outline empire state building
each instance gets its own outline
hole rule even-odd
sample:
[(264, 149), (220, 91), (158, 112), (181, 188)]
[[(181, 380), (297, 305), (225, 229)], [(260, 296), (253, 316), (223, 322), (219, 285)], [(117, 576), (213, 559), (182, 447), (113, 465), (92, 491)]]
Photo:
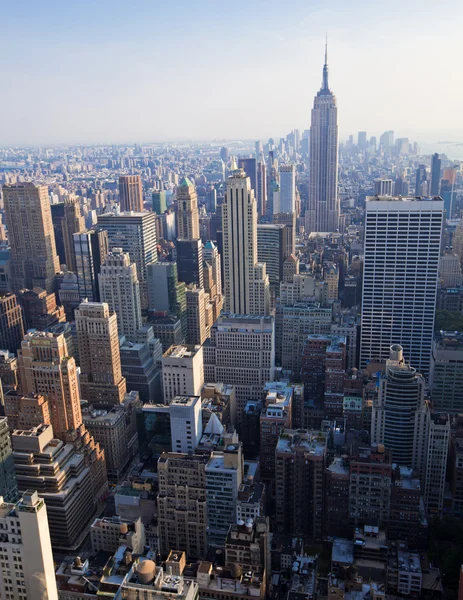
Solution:
[(338, 193), (338, 141), (337, 108), (336, 98), (329, 88), (328, 81), (327, 46), (325, 46), (325, 63), (323, 69), (323, 80), (321, 88), (315, 97), (311, 116), (309, 171), (309, 200), (305, 218), (305, 224), (306, 232), (336, 232), (339, 228), (340, 207)]

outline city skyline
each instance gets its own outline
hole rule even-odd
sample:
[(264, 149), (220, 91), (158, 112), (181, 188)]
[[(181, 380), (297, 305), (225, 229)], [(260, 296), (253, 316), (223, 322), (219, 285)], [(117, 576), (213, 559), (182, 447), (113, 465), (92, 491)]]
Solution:
[[(320, 87), (319, 65), (323, 55), (323, 38), (328, 31), (332, 82), (341, 108), (339, 122), (341, 139), (357, 130), (378, 131), (392, 128), (418, 141), (463, 140), (463, 126), (453, 119), (457, 113), (460, 82), (455, 75), (452, 57), (457, 55), (463, 13), (456, 1), (450, 2), (445, 12), (430, 3), (407, 2), (405, 6), (395, 1), (373, 8), (362, 0), (355, 0), (355, 11), (336, 2), (330, 11), (316, 3), (309, 8), (299, 0), (286, 5), (254, 3), (243, 16), (238, 11), (203, 0), (180, 24), (173, 8), (137, 2), (130, 13), (122, 13), (121, 7), (99, 2), (96, 8), (85, 3), (71, 9), (65, 23), (53, 9), (55, 2), (48, 1), (40, 12), (30, 1), (9, 9), (4, 22), (8, 61), (2, 68), (3, 79), (14, 81), (0, 100), (0, 110), (4, 116), (3, 139), (6, 144), (82, 143), (219, 138), (262, 138), (297, 127), (303, 129), (309, 126), (310, 106), (314, 91)], [(436, 99), (433, 94), (415, 94), (427, 88), (431, 72), (439, 73), (439, 81), (452, 81), (452, 94), (439, 94), (439, 111), (435, 110)], [(216, 103), (214, 94), (205, 93), (212, 83), (219, 89), (238, 74), (249, 92), (241, 96), (238, 87)], [(375, 81), (375, 75), (392, 83), (378, 93), (365, 82)], [(189, 83), (188, 103), (175, 91), (185, 79)], [(39, 66), (34, 59), (38, 44), (47, 57)], [(406, 35), (411, 18), (420, 43)], [(265, 102), (268, 86), (272, 82), (272, 103)], [(21, 40), (13, 33), (21, 22)], [(391, 16), (400, 5), (400, 19)], [(297, 89), (284, 83), (297, 80)], [(402, 92), (408, 90), (414, 94), (409, 99)], [(402, 40), (400, 44), (391, 43), (392, 38)], [(120, 85), (126, 78), (132, 85)], [(447, 19), (453, 4), (452, 19)], [(36, 92), (29, 94), (30, 85)]]

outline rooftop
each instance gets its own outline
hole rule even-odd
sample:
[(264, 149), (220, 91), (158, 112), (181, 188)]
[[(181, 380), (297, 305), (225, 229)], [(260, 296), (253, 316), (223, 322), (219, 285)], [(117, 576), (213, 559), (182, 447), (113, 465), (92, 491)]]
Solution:
[(341, 563), (346, 564), (353, 564), (354, 558), (354, 543), (353, 541), (340, 538), (335, 538), (333, 542), (332, 551), (332, 556), (331, 558), (333, 562)]
[(163, 354), (163, 358), (178, 358), (176, 359), (185, 358), (193, 358), (200, 349), (202, 347), (198, 345), (173, 345), (168, 348), (168, 350)]
[(295, 449), (302, 448), (309, 454), (318, 456), (322, 456), (325, 452), (327, 440), (326, 434), (320, 431), (294, 430), (285, 430), (280, 436), (277, 444), (276, 451), (282, 453), (293, 453)]

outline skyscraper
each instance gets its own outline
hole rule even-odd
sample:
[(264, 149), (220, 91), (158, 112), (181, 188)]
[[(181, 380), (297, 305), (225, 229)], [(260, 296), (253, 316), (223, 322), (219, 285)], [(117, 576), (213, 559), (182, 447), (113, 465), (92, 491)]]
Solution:
[(243, 170), (248, 178), (249, 176), (251, 184), (251, 188), (254, 192), (254, 196), (257, 200), (258, 193), (257, 170), (257, 162), (255, 158), (245, 158), (243, 159), (238, 159), (238, 168), (243, 169)]
[(65, 255), (65, 261), (68, 271), (76, 272), (77, 267), (76, 262), (75, 249), (73, 235), (84, 231), (85, 227), (84, 220), (81, 214), (79, 201), (77, 197), (69, 196), (64, 200), (64, 218), (62, 222), (63, 234), (63, 240)]
[(386, 362), (386, 370), (379, 382), (379, 390), (378, 397), (373, 406), (371, 432), (371, 438), (373, 443), (384, 443), (387, 448), (391, 450), (393, 459), (397, 464), (409, 467), (413, 467), (415, 438), (416, 414), (423, 408), (425, 379), (411, 366), (404, 361), (403, 350), (399, 344), (393, 344), (390, 348), (390, 356)]
[(10, 437), (9, 423), (6, 417), (0, 417), (0, 496), (7, 502), (14, 502), (17, 498), (17, 485), (14, 465), (13, 454)]
[(425, 164), (420, 164), (416, 170), (415, 177), (415, 196), (424, 196), (428, 194), (427, 181), (427, 172)]
[(204, 377), (207, 382), (225, 382), (235, 385), (236, 389), (237, 419), (240, 423), (247, 400), (262, 400), (262, 389), (265, 383), (273, 381), (275, 374), (275, 331), (274, 318), (270, 316), (257, 316), (230, 314), (225, 313), (221, 315), (211, 329), (211, 337), (203, 344), (204, 360)]
[(16, 295), (8, 293), (0, 296), (0, 347), (13, 353), (16, 354), (24, 336), (24, 330), (23, 311), (20, 304), (18, 303)]
[(234, 314), (269, 315), (269, 281), (266, 272), (265, 264), (258, 263), (257, 248), (257, 207), (250, 181), (242, 169), (234, 169), (227, 182), (227, 189), (225, 202), (222, 207), (223, 234), (224, 274), (226, 307), (227, 311)]
[(6, 221), (11, 252), (11, 283), (13, 291), (25, 288), (41, 287), (48, 292), (54, 292), (54, 285), (55, 275), (60, 269), (59, 260), (56, 251), (55, 240), (47, 186), (37, 186), (30, 182), (26, 182), (16, 185), (3, 185), (3, 192)]
[(122, 375), (116, 314), (109, 311), (108, 303), (98, 303), (83, 301), (75, 313), (81, 371), (80, 382), (82, 397), (90, 403), (113, 405), (118, 405), (123, 401), (126, 391), (126, 380)]
[(435, 196), (439, 195), (441, 175), (441, 160), (438, 154), (436, 153), (432, 155), (431, 168), (431, 187), (430, 192), (431, 196)]
[(202, 242), (199, 237), (196, 239), (178, 239), (176, 244), (177, 260), (178, 280), (187, 284), (194, 284), (201, 288), (204, 287), (203, 270), (203, 263)]
[(280, 185), (280, 196), (279, 213), (294, 213), (296, 209), (296, 190), (295, 167), (293, 163), (288, 165), (281, 165), (279, 169)]
[(106, 302), (111, 312), (117, 313), (118, 333), (131, 338), (143, 325), (142, 320), (139, 285), (135, 263), (131, 263), (129, 254), (115, 247), (107, 256), (98, 276), (101, 302)]
[(157, 500), (158, 510), (159, 548), (161, 552), (167, 552), (173, 548), (186, 551), (188, 556), (197, 559), (204, 559), (207, 551), (207, 513), (206, 490), (206, 477), (205, 468), (209, 460), (207, 455), (184, 454), (178, 453), (163, 453), (158, 462), (159, 484), (159, 492)]
[(54, 565), (46, 506), (43, 498), (39, 497), (36, 491), (26, 491), (19, 502), (15, 504), (2, 503), (0, 517), (0, 525), (2, 532), (2, 557), (8, 566), (7, 570), (3, 569), (0, 575), (0, 597), (5, 598), (14, 598), (42, 600), (58, 600), (58, 594), (54, 570)]
[(121, 212), (129, 211), (139, 212), (143, 212), (143, 193), (141, 179), (140, 175), (125, 175), (119, 177), (119, 188), (120, 206)]
[(44, 394), (48, 396), (50, 420), (56, 437), (62, 439), (67, 431), (78, 429), (82, 422), (79, 387), (76, 363), (74, 358), (69, 356), (66, 340), (63, 334), (56, 335), (44, 332), (31, 332), (26, 335), (22, 343), (18, 358), (21, 387), (24, 394)]
[(161, 262), (157, 263), (152, 263), (147, 266), (149, 309), (159, 312), (173, 313), (181, 320), (183, 329), (186, 331), (186, 307), (185, 284), (178, 279), (177, 266), (176, 262)]
[(257, 210), (259, 216), (265, 216), (267, 208), (267, 170), (266, 165), (264, 160), (258, 162), (257, 169)]
[(286, 238), (287, 229), (286, 225), (280, 224), (258, 224), (257, 228), (258, 254), (258, 259), (261, 263), (265, 263), (270, 285), (273, 289), (278, 291), (280, 282), (283, 280), (283, 264), (287, 257), (286, 253), (287, 249)]
[(197, 194), (194, 186), (188, 178), (184, 178), (177, 189), (177, 198), (178, 206), (177, 215), (178, 219), (177, 238), (184, 240), (195, 240), (200, 237), (199, 226), (199, 221), (197, 199)]
[(152, 196), (152, 206), (153, 210), (157, 215), (161, 215), (167, 210), (166, 191), (164, 190), (156, 190), (158, 191), (153, 191)]
[(425, 199), (389, 197), (368, 197), (366, 205), (365, 243), (360, 357), (360, 365), (363, 369), (369, 360), (387, 359), (391, 344), (397, 343), (403, 346), (405, 355), (410, 358), (410, 363), (420, 372), (426, 375), (429, 369), (434, 326), (443, 212), (443, 201), (439, 199)]
[(109, 249), (122, 248), (124, 252), (128, 252), (132, 261), (136, 264), (140, 288), (141, 305), (142, 310), (146, 310), (148, 306), (147, 281), (146, 269), (148, 264), (152, 262), (157, 262), (156, 233), (156, 214), (147, 212), (131, 212), (116, 215), (112, 214), (106, 214), (98, 216), (98, 225), (108, 232)]
[(330, 90), (328, 84), (327, 46), (326, 48), (322, 87), (315, 97), (311, 118), (310, 142), (309, 183), (309, 199), (306, 217), (305, 228), (307, 232), (334, 232), (338, 230), (339, 226), (340, 206), (338, 194), (338, 141), (337, 108), (336, 98)]
[(109, 251), (107, 231), (100, 228), (96, 228), (73, 235), (79, 296), (80, 300), (86, 298), (91, 302), (96, 302), (100, 300), (98, 277), (103, 263)]

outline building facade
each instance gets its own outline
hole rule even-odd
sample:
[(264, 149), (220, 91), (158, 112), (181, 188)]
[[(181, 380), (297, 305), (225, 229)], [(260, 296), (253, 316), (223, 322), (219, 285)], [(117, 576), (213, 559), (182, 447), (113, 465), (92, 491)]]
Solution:
[(60, 271), (59, 259), (57, 254), (47, 186), (37, 186), (29, 182), (25, 182), (21, 184), (3, 186), (3, 195), (6, 220), (11, 256), (10, 262), (12, 290), (16, 292), (23, 288), (41, 287), (48, 292), (54, 292), (54, 286), (55, 274)]
[(417, 370), (425, 375), (429, 373), (435, 314), (443, 213), (443, 202), (440, 198), (428, 199), (395, 197), (380, 198), (367, 198), (366, 207), (365, 247), (362, 306), (360, 367), (364, 368), (369, 360), (387, 359), (391, 345), (396, 343), (403, 346), (405, 354)]

